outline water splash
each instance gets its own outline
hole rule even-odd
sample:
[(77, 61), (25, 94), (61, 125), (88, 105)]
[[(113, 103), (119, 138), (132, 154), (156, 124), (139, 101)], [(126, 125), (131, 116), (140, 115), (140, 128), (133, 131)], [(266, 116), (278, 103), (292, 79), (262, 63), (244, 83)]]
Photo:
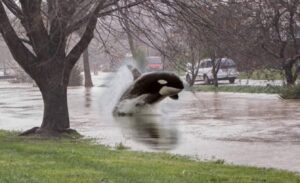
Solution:
[(121, 96), (125, 91), (132, 83), (133, 81), (133, 77), (131, 72), (127, 67), (127, 65), (123, 65), (125, 66), (120, 67), (120, 69), (116, 72), (110, 74), (114, 76), (104, 85), (108, 86), (103, 92), (100, 96), (101, 96), (101, 99), (99, 99), (101, 112), (105, 114), (111, 114), (114, 108)]

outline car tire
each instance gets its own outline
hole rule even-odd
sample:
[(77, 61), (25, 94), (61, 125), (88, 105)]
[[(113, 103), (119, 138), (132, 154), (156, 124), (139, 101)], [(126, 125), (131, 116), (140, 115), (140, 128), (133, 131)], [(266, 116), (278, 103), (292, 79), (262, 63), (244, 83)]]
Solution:
[(235, 78), (230, 78), (229, 81), (230, 84), (234, 84), (235, 80)]
[(210, 80), (209, 80), (208, 76), (204, 75), (203, 78), (204, 80), (204, 84), (210, 84)]

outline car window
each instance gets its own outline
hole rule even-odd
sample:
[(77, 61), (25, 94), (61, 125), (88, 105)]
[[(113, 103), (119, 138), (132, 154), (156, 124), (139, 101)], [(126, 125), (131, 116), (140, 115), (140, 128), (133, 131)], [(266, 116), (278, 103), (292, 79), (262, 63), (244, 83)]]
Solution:
[(205, 62), (203, 60), (200, 64), (200, 68), (204, 68), (205, 66)]
[(208, 68), (212, 67), (212, 61), (207, 61), (206, 67)]
[(230, 59), (223, 59), (222, 58), (220, 67), (223, 68), (235, 67), (236, 65), (234, 61)]

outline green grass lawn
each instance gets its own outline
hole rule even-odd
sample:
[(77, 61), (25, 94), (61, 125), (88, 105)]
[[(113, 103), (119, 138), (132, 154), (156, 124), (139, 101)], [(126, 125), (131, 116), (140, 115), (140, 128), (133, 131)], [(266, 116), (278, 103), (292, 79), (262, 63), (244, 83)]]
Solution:
[(225, 165), (219, 161), (213, 162), (198, 162), (182, 157), (160, 153), (149, 153), (133, 152), (125, 150), (115, 150), (99, 145), (93, 144), (91, 140), (59, 139), (54, 140), (22, 138), (11, 132), (0, 131), (0, 182), (3, 183), (140, 183), (144, 182), (159, 183), (183, 183), (187, 182), (194, 183), (218, 183), (224, 182), (231, 183), (300, 183), (300, 176), (287, 172), (269, 169), (263, 169), (239, 166)]
[(285, 79), (283, 74), (282, 71), (274, 69), (259, 69), (261, 70), (256, 70), (250, 73), (242, 72), (240, 72), (239, 80), (240, 79), (246, 79), (263, 80), (281, 80)]

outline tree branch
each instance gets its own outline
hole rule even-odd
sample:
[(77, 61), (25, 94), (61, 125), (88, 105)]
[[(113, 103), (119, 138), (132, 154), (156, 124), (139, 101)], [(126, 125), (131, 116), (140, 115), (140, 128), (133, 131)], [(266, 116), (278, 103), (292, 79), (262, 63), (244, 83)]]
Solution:
[[(124, 6), (119, 7), (108, 10), (100, 13), (100, 11), (98, 12), (96, 16), (99, 17), (103, 17), (108, 15), (112, 13), (126, 8), (130, 8), (136, 6), (150, 0), (138, 0), (138, 1), (130, 3)], [(69, 26), (68, 25), (67, 32), (69, 34), (74, 31), (75, 31), (81, 27), (84, 24), (88, 21), (91, 15), (90, 16), (86, 16), (81, 19), (80, 19)], [(102, 9), (104, 9), (110, 5), (110, 6), (118, 2), (119, 1), (113, 1), (108, 4), (103, 6)], [(94, 12), (90, 13), (93, 14), (93, 13)]]
[(67, 21), (72, 15), (69, 11), (75, 9), (73, 8), (74, 4), (68, 4), (68, 1), (54, 0), (47, 0), (48, 4), (48, 13), (50, 24), (49, 36), (50, 42), (50, 55), (52, 55), (52, 57), (57, 56), (62, 58), (65, 57), (66, 38), (67, 34), (66, 33)]
[(98, 17), (102, 17), (110, 14), (117, 11), (124, 9), (133, 7), (146, 2), (150, 0), (138, 0), (138, 1), (130, 3), (124, 6), (119, 7), (103, 12), (99, 13), (98, 16)]
[(102, 0), (97, 6), (94, 11), (87, 24), (86, 29), (82, 36), (80, 40), (73, 48), (69, 53), (67, 56), (66, 61), (69, 65), (70, 63), (70, 68), (68, 69), (72, 69), (83, 52), (88, 46), (93, 37), (93, 33), (95, 29), (97, 23), (97, 19), (98, 17), (96, 15), (100, 10), (103, 7), (105, 0)]
[(22, 10), (21, 10), (15, 2), (14, 0), (2, 0), (2, 1), (5, 5), (18, 19), (22, 20), (24, 17)]
[(33, 49), (40, 61), (41, 60), (47, 60), (49, 47), (49, 39), (47, 31), (43, 23), (43, 20), (41, 14), (41, 0), (20, 0), (21, 5), (24, 15), (23, 24), (26, 30), (28, 36)]
[(36, 57), (24, 46), (22, 42), (17, 35), (10, 22), (9, 21), (8, 17), (4, 8), (2, 2), (0, 2), (0, 30), (3, 37), (12, 55), (17, 62), (23, 67), (26, 72), (31, 73), (33, 72), (32, 69), (35, 65), (36, 61)]
[(263, 44), (260, 46), (268, 53), (276, 58), (280, 58), (280, 55), (277, 54), (272, 51)]

